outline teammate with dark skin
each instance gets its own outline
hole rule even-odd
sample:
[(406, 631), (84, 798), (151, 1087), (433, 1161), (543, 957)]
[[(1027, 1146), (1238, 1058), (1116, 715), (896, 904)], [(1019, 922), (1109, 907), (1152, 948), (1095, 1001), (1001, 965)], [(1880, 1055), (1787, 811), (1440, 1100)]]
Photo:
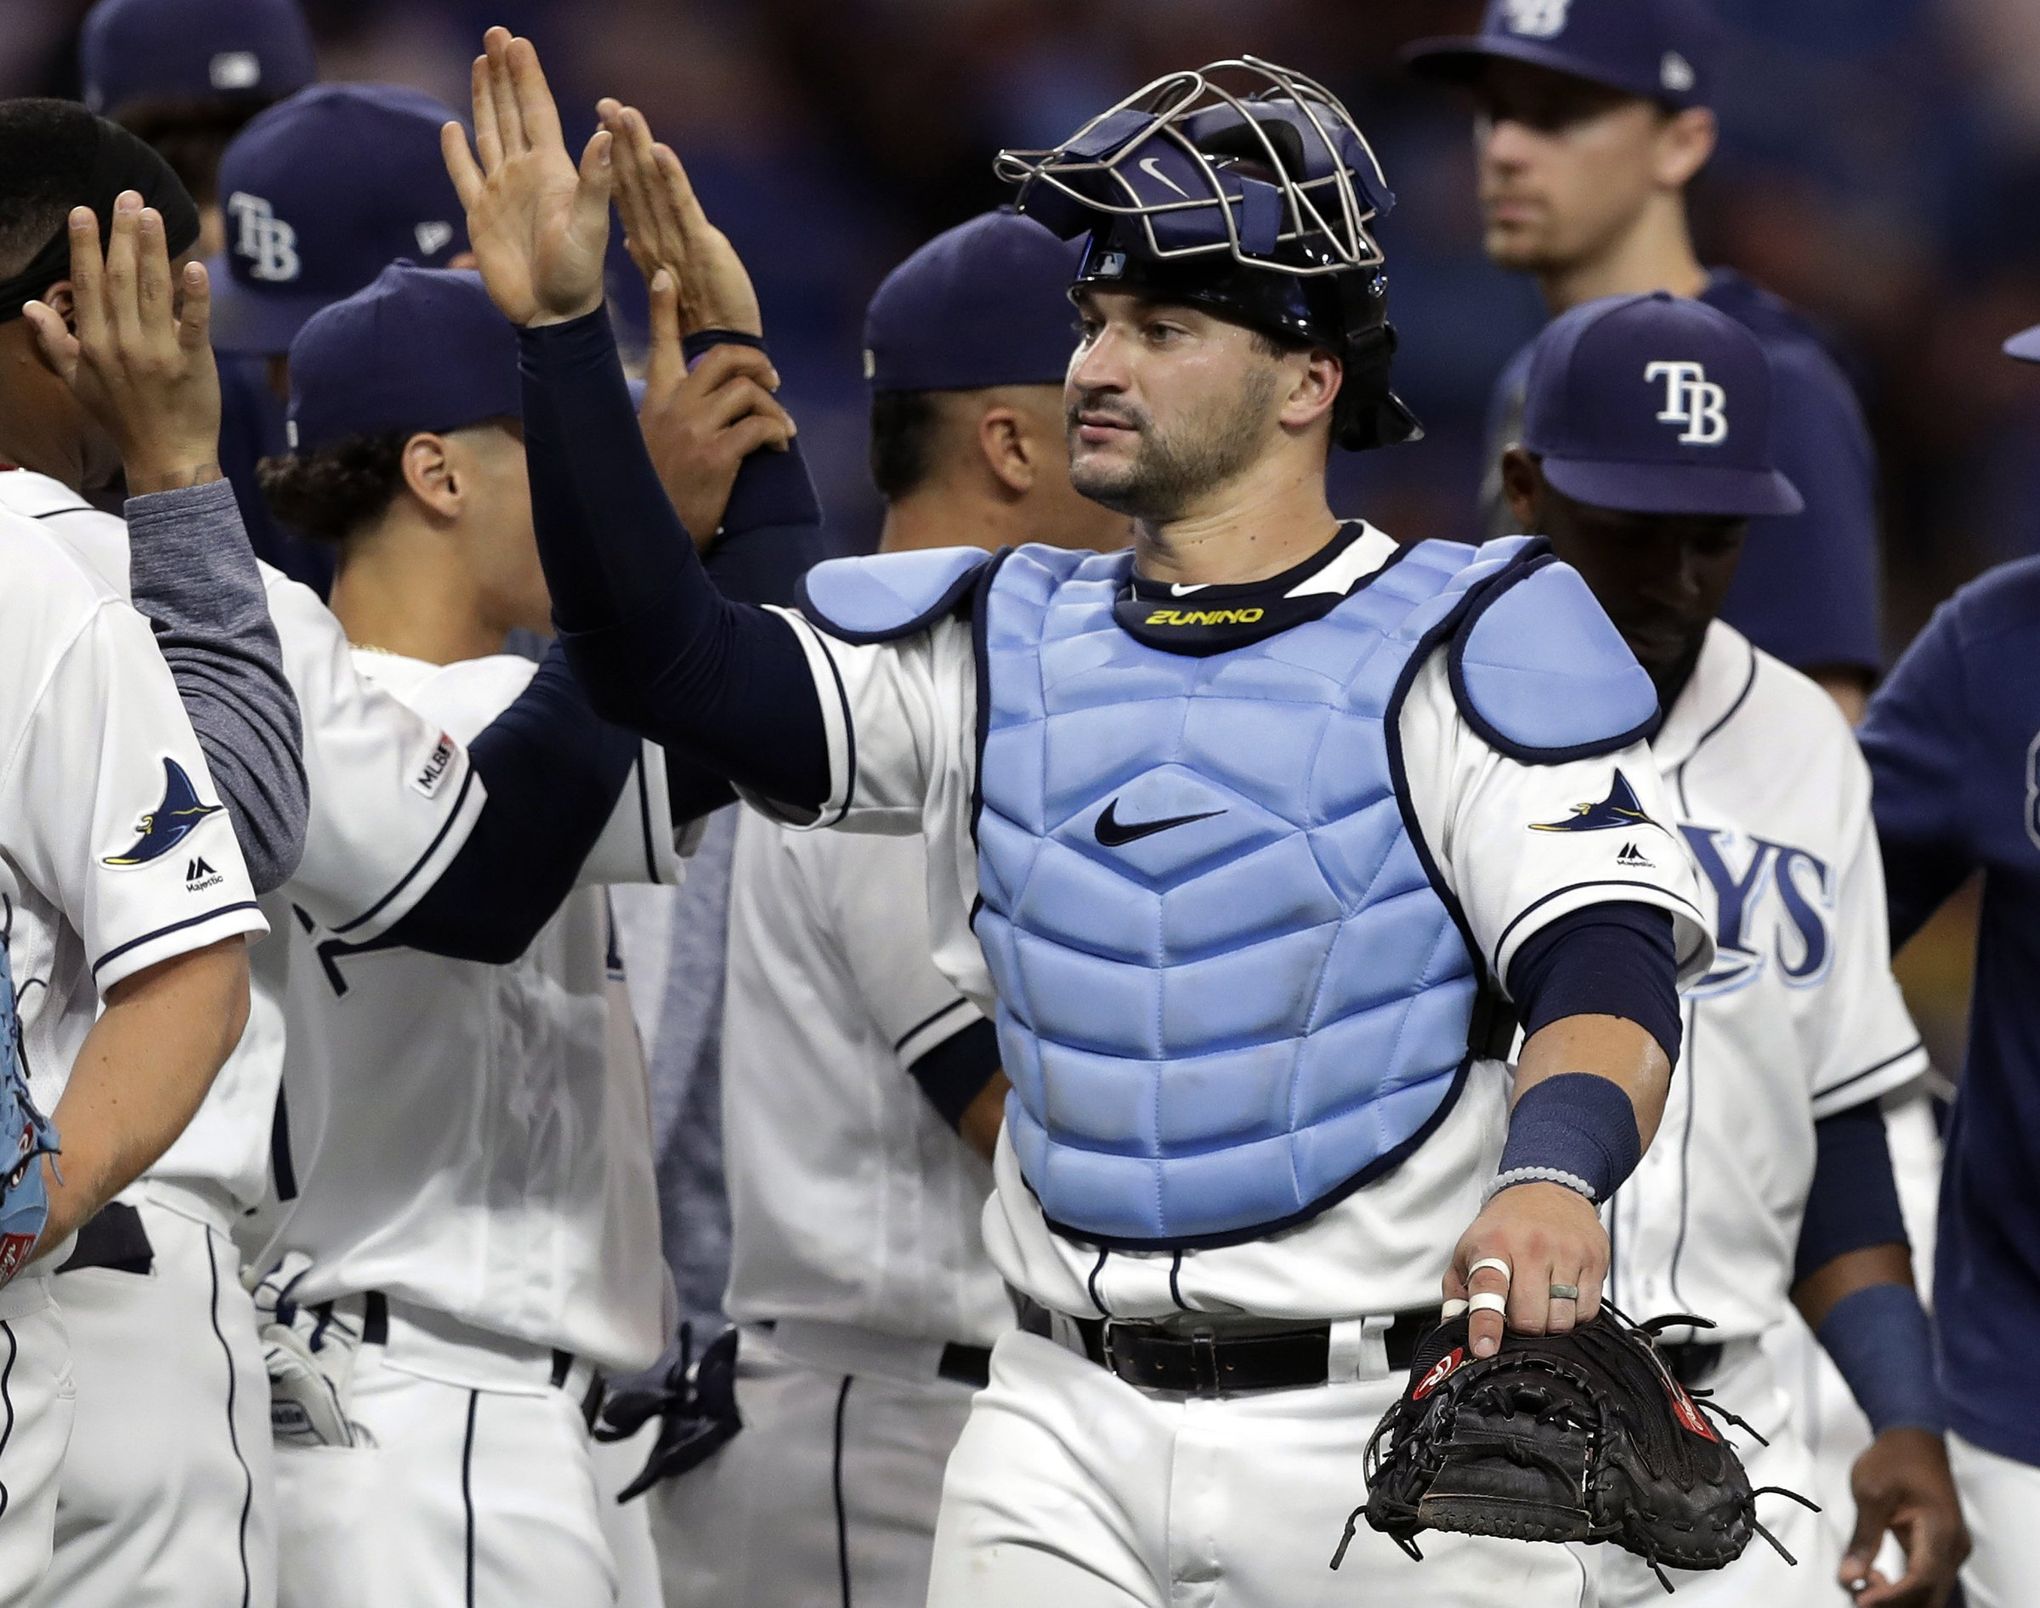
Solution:
[[(1741, 559), (1747, 519), (1648, 514), (1594, 507), (1567, 496), (1549, 483), (1536, 454), (1515, 445), (1502, 458), (1503, 491), (1522, 530), (1547, 537), (1559, 557), (1579, 571), (1658, 690), (1661, 707), (1669, 710), (1684, 689)], [(1893, 1428), (1878, 1437), (1851, 1470), (1858, 1519), (1842, 1564), (1842, 1584), (1860, 1592), (1886, 1529), (1901, 1537), (1910, 1567), (1896, 1594), (1873, 1599), (1907, 1608), (1930, 1608), (1943, 1602), (1969, 1546), (1942, 1438), (1921, 1428)], [(1790, 1297), (1810, 1329), (1816, 1330), (1842, 1298), (1871, 1285), (1914, 1283), (1909, 1247), (1895, 1243), (1849, 1251), (1833, 1258), (1794, 1285)]]

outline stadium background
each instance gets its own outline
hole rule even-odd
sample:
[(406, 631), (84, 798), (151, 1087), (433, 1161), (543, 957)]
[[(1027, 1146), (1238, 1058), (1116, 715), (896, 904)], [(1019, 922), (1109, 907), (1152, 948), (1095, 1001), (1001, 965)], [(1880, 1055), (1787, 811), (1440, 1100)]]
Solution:
[[(322, 77), (407, 82), (465, 109), (467, 67), (484, 26), (501, 21), (539, 42), (567, 110), (589, 128), (598, 94), (633, 100), (688, 164), (711, 215), (734, 238), (758, 284), (770, 339), (837, 542), (854, 549), (875, 539), (879, 507), (863, 467), (862, 307), (886, 269), (927, 236), (1002, 198), (989, 159), (999, 145), (1050, 144), (1098, 107), (1160, 72), (1246, 49), (1302, 68), (1344, 95), (1374, 143), (1400, 204), (1381, 234), (1392, 268), (1392, 313), (1404, 337), (1398, 386), (1428, 426), (1425, 441), (1353, 461), (1340, 505), (1400, 534), (1470, 535), (1483, 413), (1494, 374), (1541, 321), (1533, 287), (1489, 268), (1480, 253), (1465, 110), (1397, 72), (1394, 53), (1409, 39), (1473, 26), (1476, 0), (478, 0), (304, 0), (319, 40)], [(1715, 0), (1726, 23), (1722, 151), (1694, 192), (1703, 259), (1736, 265), (1820, 319), (1863, 396), (1883, 463), (1886, 647), (1899, 651), (1938, 600), (1989, 563), (2040, 551), (2040, 384), (1996, 354), (2005, 334), (2040, 321), (2040, 7), (2022, 0)], [(3, 0), (0, 94), (76, 95), (75, 36), (89, 0)], [(1959, 901), (1907, 955), (1900, 971), (1941, 1068), (1958, 1066), (1967, 978), (1966, 910)], [(640, 298), (627, 268), (615, 281), (628, 319)]]

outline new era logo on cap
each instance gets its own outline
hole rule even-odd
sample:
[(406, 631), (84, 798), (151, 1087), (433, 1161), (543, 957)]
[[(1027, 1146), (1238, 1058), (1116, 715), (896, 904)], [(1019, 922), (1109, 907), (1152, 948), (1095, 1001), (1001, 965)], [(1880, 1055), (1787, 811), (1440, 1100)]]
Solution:
[(216, 53), (208, 63), (208, 79), (213, 88), (222, 92), (252, 89), (260, 85), (262, 73), (260, 60), (254, 52), (245, 50), (233, 50)]
[(1677, 51), (1667, 51), (1662, 59), (1660, 70), (1660, 82), (1665, 90), (1674, 95), (1683, 95), (1691, 91), (1696, 85), (1697, 75), (1691, 63)]
[(428, 258), (434, 256), (454, 239), (454, 225), (443, 220), (417, 223), (414, 233), (421, 254)]
[(226, 210), (236, 225), (232, 251), (247, 262), (250, 277), (266, 282), (281, 283), (297, 280), (302, 266), (296, 247), (298, 238), (292, 226), (276, 216), (268, 199), (238, 191), (229, 197)]
[(1727, 438), (1726, 388), (1707, 379), (1704, 365), (1696, 361), (1654, 361), (1647, 364), (1643, 373), (1646, 383), (1664, 383), (1664, 404), (1656, 416), (1659, 422), (1678, 425), (1682, 429), (1677, 439), (1684, 444), (1715, 446)]
[(1571, 0), (1504, 0), (1503, 14), (1510, 31), (1522, 36), (1534, 38), (1551, 38), (1561, 33), (1566, 26)]

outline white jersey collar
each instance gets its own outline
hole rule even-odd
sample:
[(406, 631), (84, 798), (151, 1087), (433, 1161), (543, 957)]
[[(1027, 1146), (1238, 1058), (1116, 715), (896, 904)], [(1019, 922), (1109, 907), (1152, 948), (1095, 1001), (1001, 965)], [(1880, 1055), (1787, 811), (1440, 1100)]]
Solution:
[(1691, 757), (1744, 703), (1756, 675), (1756, 651), (1747, 638), (1718, 618), (1710, 624), (1694, 669), (1650, 744), (1661, 771), (1667, 772)]

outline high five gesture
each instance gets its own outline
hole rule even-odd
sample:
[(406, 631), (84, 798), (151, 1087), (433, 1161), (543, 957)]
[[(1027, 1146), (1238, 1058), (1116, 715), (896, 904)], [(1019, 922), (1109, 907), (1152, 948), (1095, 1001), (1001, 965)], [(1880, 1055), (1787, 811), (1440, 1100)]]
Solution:
[(565, 322), (601, 306), (612, 184), (610, 131), (600, 130), (590, 138), (577, 166), (567, 151), (554, 99), (532, 43), (498, 26), (489, 30), (472, 70), (473, 150), (457, 122), (442, 128), (442, 151), (458, 195), (467, 212), (470, 241), (490, 295), (504, 315), (520, 326)]

